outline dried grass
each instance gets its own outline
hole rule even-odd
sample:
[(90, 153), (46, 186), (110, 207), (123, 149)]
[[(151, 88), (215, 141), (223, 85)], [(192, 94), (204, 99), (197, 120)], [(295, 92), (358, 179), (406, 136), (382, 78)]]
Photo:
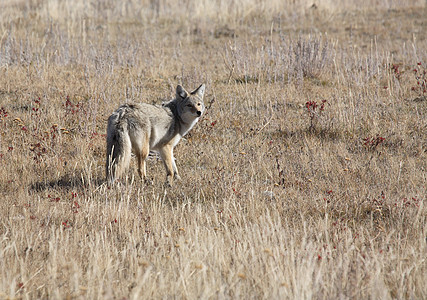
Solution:
[[(427, 69), (427, 32), (424, 1), (368, 1), (356, 9), (348, 0), (311, 6), (312, 2), (278, 1), (261, 2), (248, 0), (207, 2), (149, 1), (18, 1), (0, 4), (0, 175), (0, 298), (191, 298), (278, 298), (282, 299), (381, 298), (427, 298), (427, 217), (426, 210), (427, 100), (413, 69)], [(177, 83), (192, 88), (202, 82), (207, 82), (207, 113), (175, 151), (183, 180), (170, 189), (163, 186), (165, 176), (162, 164), (154, 157), (147, 163), (151, 186), (140, 183), (133, 163), (125, 179), (109, 190), (104, 184), (105, 134), (107, 117), (120, 103), (135, 101), (157, 103), (170, 98)]]

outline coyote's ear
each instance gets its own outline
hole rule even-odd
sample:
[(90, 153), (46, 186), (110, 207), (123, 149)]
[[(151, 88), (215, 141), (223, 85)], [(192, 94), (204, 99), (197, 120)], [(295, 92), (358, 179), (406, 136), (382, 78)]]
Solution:
[(180, 98), (184, 99), (187, 98), (188, 94), (186, 90), (180, 85), (178, 85), (176, 89), (176, 95), (177, 99)]
[(205, 84), (201, 84), (197, 89), (190, 93), (193, 95), (196, 95), (202, 99), (203, 99), (204, 94), (205, 90)]

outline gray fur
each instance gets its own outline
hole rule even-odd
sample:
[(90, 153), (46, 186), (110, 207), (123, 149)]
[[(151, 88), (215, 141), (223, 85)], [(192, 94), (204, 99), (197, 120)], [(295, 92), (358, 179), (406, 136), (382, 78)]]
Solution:
[(146, 176), (145, 172), (145, 160), (150, 150), (155, 150), (159, 152), (164, 162), (167, 173), (168, 184), (172, 184), (173, 177), (179, 179), (178, 172), (173, 155), (173, 149), (179, 141), (196, 123), (204, 111), (203, 97), (205, 89), (205, 85), (203, 84), (191, 93), (186, 92), (180, 85), (177, 86), (175, 99), (163, 105), (151, 105), (146, 103), (121, 105), (108, 119), (107, 136), (107, 144), (106, 177), (108, 182), (111, 183), (122, 174), (129, 166), (131, 155), (131, 151), (137, 156), (138, 162), (138, 171), (142, 179)]

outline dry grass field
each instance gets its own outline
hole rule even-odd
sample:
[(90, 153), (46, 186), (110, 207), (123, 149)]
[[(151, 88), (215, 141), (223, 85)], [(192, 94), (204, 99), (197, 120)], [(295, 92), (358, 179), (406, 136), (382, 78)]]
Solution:
[[(424, 0), (349, 1), (264, 1), (248, 0), (212, 1), (14, 0), (0, 0), (0, 299), (152, 299), (165, 298), (194, 299), (427, 299), (427, 8)], [(207, 87), (205, 95), (206, 114), (174, 150), (182, 180), (166, 188), (163, 163), (153, 155), (146, 165), (151, 184), (140, 182), (134, 157), (127, 175), (110, 188), (104, 184), (106, 118), (123, 102), (159, 103), (173, 98), (177, 83), (190, 90), (205, 82)]]

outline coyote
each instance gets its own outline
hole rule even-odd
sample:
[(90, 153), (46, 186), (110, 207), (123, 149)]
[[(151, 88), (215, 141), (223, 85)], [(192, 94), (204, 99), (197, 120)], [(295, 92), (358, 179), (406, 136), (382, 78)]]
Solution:
[(205, 106), (203, 102), (203, 98), (205, 90), (205, 85), (203, 84), (189, 94), (181, 85), (177, 86), (175, 99), (161, 105), (153, 105), (145, 103), (121, 105), (108, 119), (107, 140), (106, 179), (109, 184), (113, 183), (129, 166), (131, 155), (131, 150), (136, 155), (138, 162), (138, 173), (143, 181), (146, 176), (146, 169), (145, 162), (150, 150), (158, 151), (164, 163), (167, 174), (167, 182), (171, 187), (173, 178), (180, 179), (173, 154), (173, 149), (184, 135), (195, 125), (205, 110)]

